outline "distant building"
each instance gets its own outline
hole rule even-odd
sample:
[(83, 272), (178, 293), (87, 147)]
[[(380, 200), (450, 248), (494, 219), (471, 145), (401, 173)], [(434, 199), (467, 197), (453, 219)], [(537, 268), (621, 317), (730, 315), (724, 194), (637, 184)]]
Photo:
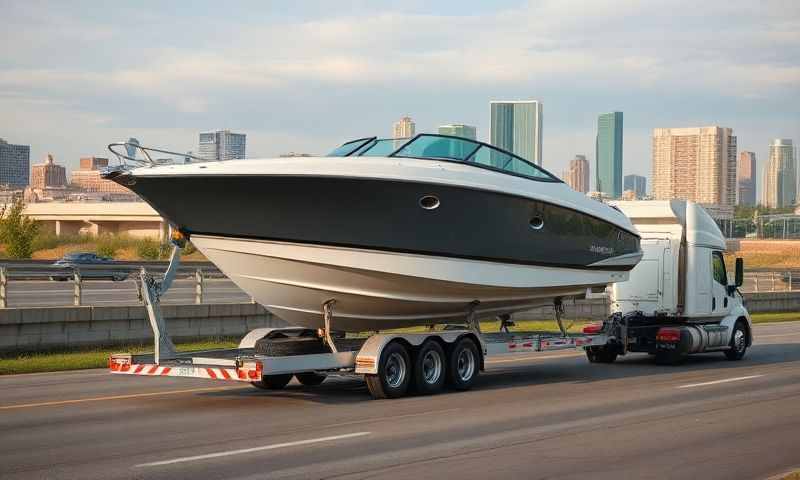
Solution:
[(653, 130), (652, 143), (652, 196), (657, 200), (681, 199), (694, 201), (705, 206), (734, 207), (736, 200), (736, 182), (737, 144), (731, 128), (712, 126), (693, 128), (657, 128)]
[(404, 115), (399, 121), (394, 123), (393, 128), (393, 138), (407, 138), (415, 136), (415, 124), (410, 117)]
[(30, 187), (34, 189), (44, 189), (56, 187), (59, 188), (65, 187), (67, 182), (66, 175), (66, 167), (55, 164), (52, 154), (48, 154), (45, 163), (41, 164), (33, 165), (31, 169), (31, 176)]
[(11, 144), (0, 138), (0, 185), (23, 188), (29, 185), (30, 169), (30, 146), (26, 145), (19, 145)]
[(797, 170), (794, 146), (791, 139), (774, 139), (770, 145), (769, 158), (762, 177), (762, 203), (766, 206), (772, 208), (780, 208), (793, 206), (798, 202), (797, 193)]
[(622, 195), (623, 184), (622, 172), (623, 166), (623, 112), (612, 112), (599, 115), (596, 140), (596, 166), (595, 170), (597, 191), (603, 192), (612, 198), (618, 198)]
[(220, 130), (212, 132), (204, 132), (199, 134), (199, 146), (197, 156), (205, 160), (221, 160), (244, 159), (246, 154), (246, 134), (233, 133), (228, 130)]
[(574, 159), (570, 161), (568, 169), (564, 171), (563, 180), (573, 189), (584, 194), (589, 192), (590, 172), (589, 164), (584, 155), (576, 155)]
[(495, 146), (504, 150), (509, 151), (537, 165), (542, 166), (542, 142), (543, 106), (539, 101), (532, 100), (528, 101), (490, 101), (491, 124), (490, 137), (490, 143)]
[(754, 206), (756, 203), (756, 156), (754, 152), (742, 151), (739, 156), (737, 167), (737, 205)]
[(302, 157), (310, 157), (314, 156), (314, 155), (306, 153), (290, 152), (287, 153), (279, 155), (279, 158), (283, 158)]
[(642, 199), (646, 197), (646, 183), (647, 179), (643, 176), (632, 174), (624, 176), (624, 191), (633, 191), (636, 199)]
[(70, 181), (70, 186), (90, 193), (112, 194), (132, 196), (136, 196), (133, 192), (119, 184), (110, 180), (102, 179), (100, 169), (108, 166), (108, 158), (92, 157), (80, 157), (80, 169), (75, 171), (71, 172)]
[(438, 133), (442, 135), (447, 135), (460, 137), (473, 140), (477, 140), (476, 127), (468, 125), (460, 124), (450, 124), (446, 125), (443, 125), (438, 128)]
[(627, 201), (628, 201), (638, 200), (642, 198), (637, 196), (635, 191), (630, 189), (625, 189), (622, 193), (621, 198), (622, 200)]
[(129, 145), (125, 145), (127, 155), (132, 158), (136, 158), (137, 150), (140, 143), (136, 138), (131, 137), (125, 142)]

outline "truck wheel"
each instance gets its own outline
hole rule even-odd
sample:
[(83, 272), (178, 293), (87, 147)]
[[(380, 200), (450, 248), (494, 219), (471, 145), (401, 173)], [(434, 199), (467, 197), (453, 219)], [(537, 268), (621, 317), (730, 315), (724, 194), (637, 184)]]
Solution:
[(595, 346), (593, 347), (588, 347), (586, 350), (587, 357), (590, 363), (605, 363), (609, 364), (614, 362), (618, 356), (617, 352), (606, 346)]
[(447, 384), (452, 388), (458, 390), (467, 390), (471, 387), (479, 372), (479, 353), (478, 348), (473, 340), (468, 337), (463, 337), (453, 346), (447, 359)]
[(326, 379), (326, 375), (322, 374), (318, 374), (313, 372), (307, 372), (303, 373), (298, 373), (294, 375), (300, 383), (305, 386), (315, 386), (319, 385)]
[(390, 342), (383, 350), (381, 354), (378, 366), (378, 374), (373, 374), (365, 375), (365, 379), (369, 390), (374, 399), (397, 398), (403, 396), (407, 392), (411, 377), (411, 363), (409, 354), (406, 348), (401, 344), (397, 342)]
[(446, 375), (446, 364), (444, 351), (437, 341), (429, 339), (423, 343), (416, 353), (414, 361), (413, 376), (415, 391), (421, 394), (433, 394), (439, 392), (442, 388), (444, 384)]
[(658, 365), (676, 365), (681, 364), (685, 360), (686, 356), (685, 354), (675, 351), (657, 351), (655, 355), (655, 363)]
[(292, 374), (280, 374), (278, 375), (263, 375), (261, 381), (251, 382), (252, 385), (260, 389), (269, 390), (281, 390), (290, 382), (293, 376)]
[(724, 353), (727, 359), (733, 361), (741, 360), (745, 355), (747, 348), (747, 334), (742, 322), (738, 321), (735, 325), (730, 344), (731, 349), (724, 351)]

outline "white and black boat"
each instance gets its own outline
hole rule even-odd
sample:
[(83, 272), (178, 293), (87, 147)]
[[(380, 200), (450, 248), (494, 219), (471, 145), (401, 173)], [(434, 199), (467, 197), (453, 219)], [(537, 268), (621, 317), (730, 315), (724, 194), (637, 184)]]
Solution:
[(618, 210), (578, 193), (546, 171), (517, 156), (484, 143), (456, 137), (422, 134), (406, 140), (382, 140), (372, 137), (346, 143), (326, 156), (173, 163), (149, 160), (148, 148), (140, 147), (148, 162), (119, 152), (124, 144), (113, 144), (108, 147), (126, 163), (103, 174), (134, 191), (184, 234), (237, 285), (275, 314), (293, 324), (315, 328), (323, 326), (323, 304), (335, 299), (336, 330), (359, 331), (462, 321), (470, 310), (481, 316), (496, 316), (552, 303), (557, 298), (583, 295), (587, 290), (623, 280), (641, 257), (638, 234), (629, 220)]

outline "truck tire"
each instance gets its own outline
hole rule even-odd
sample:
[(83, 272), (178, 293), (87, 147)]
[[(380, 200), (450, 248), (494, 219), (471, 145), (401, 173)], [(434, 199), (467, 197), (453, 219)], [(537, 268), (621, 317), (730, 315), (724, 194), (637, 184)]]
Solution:
[(290, 382), (293, 376), (292, 374), (280, 374), (278, 375), (263, 375), (261, 381), (251, 382), (252, 385), (260, 389), (269, 390), (281, 390)]
[(747, 333), (742, 321), (737, 321), (731, 336), (730, 349), (723, 352), (728, 360), (735, 361), (741, 360), (745, 355), (747, 348)]
[(449, 387), (461, 391), (470, 389), (478, 375), (480, 358), (478, 348), (474, 341), (468, 337), (462, 337), (451, 349), (447, 358), (447, 378), (446, 382)]
[(423, 343), (414, 356), (413, 379), (414, 390), (419, 394), (426, 395), (437, 393), (441, 390), (445, 382), (447, 367), (445, 352), (438, 342), (432, 339), (429, 339)]
[(374, 399), (399, 398), (406, 394), (411, 380), (411, 363), (409, 353), (405, 346), (395, 341), (389, 343), (383, 350), (381, 354), (378, 366), (378, 373), (365, 375), (365, 379), (369, 390)]
[(285, 337), (283, 338), (263, 338), (256, 341), (254, 349), (257, 354), (276, 357), (327, 353), (331, 352), (324, 344), (321, 338), (317, 337)]
[(609, 364), (614, 362), (619, 354), (615, 351), (607, 346), (594, 346), (586, 348), (586, 354), (590, 363), (602, 363)]
[(295, 376), (300, 383), (305, 386), (315, 386), (319, 385), (326, 379), (326, 375), (322, 374), (318, 374), (313, 372), (296, 373)]

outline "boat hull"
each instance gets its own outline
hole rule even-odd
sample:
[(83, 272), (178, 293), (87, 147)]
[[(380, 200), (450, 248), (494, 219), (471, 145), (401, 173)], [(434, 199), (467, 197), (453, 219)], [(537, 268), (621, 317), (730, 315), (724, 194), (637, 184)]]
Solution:
[(322, 304), (334, 299), (334, 329), (344, 331), (378, 330), (430, 324), (463, 322), (473, 305), (479, 317), (489, 317), (551, 304), (556, 297), (582, 296), (586, 289), (627, 279), (627, 272), (595, 269), (578, 271), (572, 268), (543, 267), (342, 247), (203, 235), (192, 236), (193, 243), (235, 283), (271, 312), (292, 324), (312, 328), (323, 327)]

